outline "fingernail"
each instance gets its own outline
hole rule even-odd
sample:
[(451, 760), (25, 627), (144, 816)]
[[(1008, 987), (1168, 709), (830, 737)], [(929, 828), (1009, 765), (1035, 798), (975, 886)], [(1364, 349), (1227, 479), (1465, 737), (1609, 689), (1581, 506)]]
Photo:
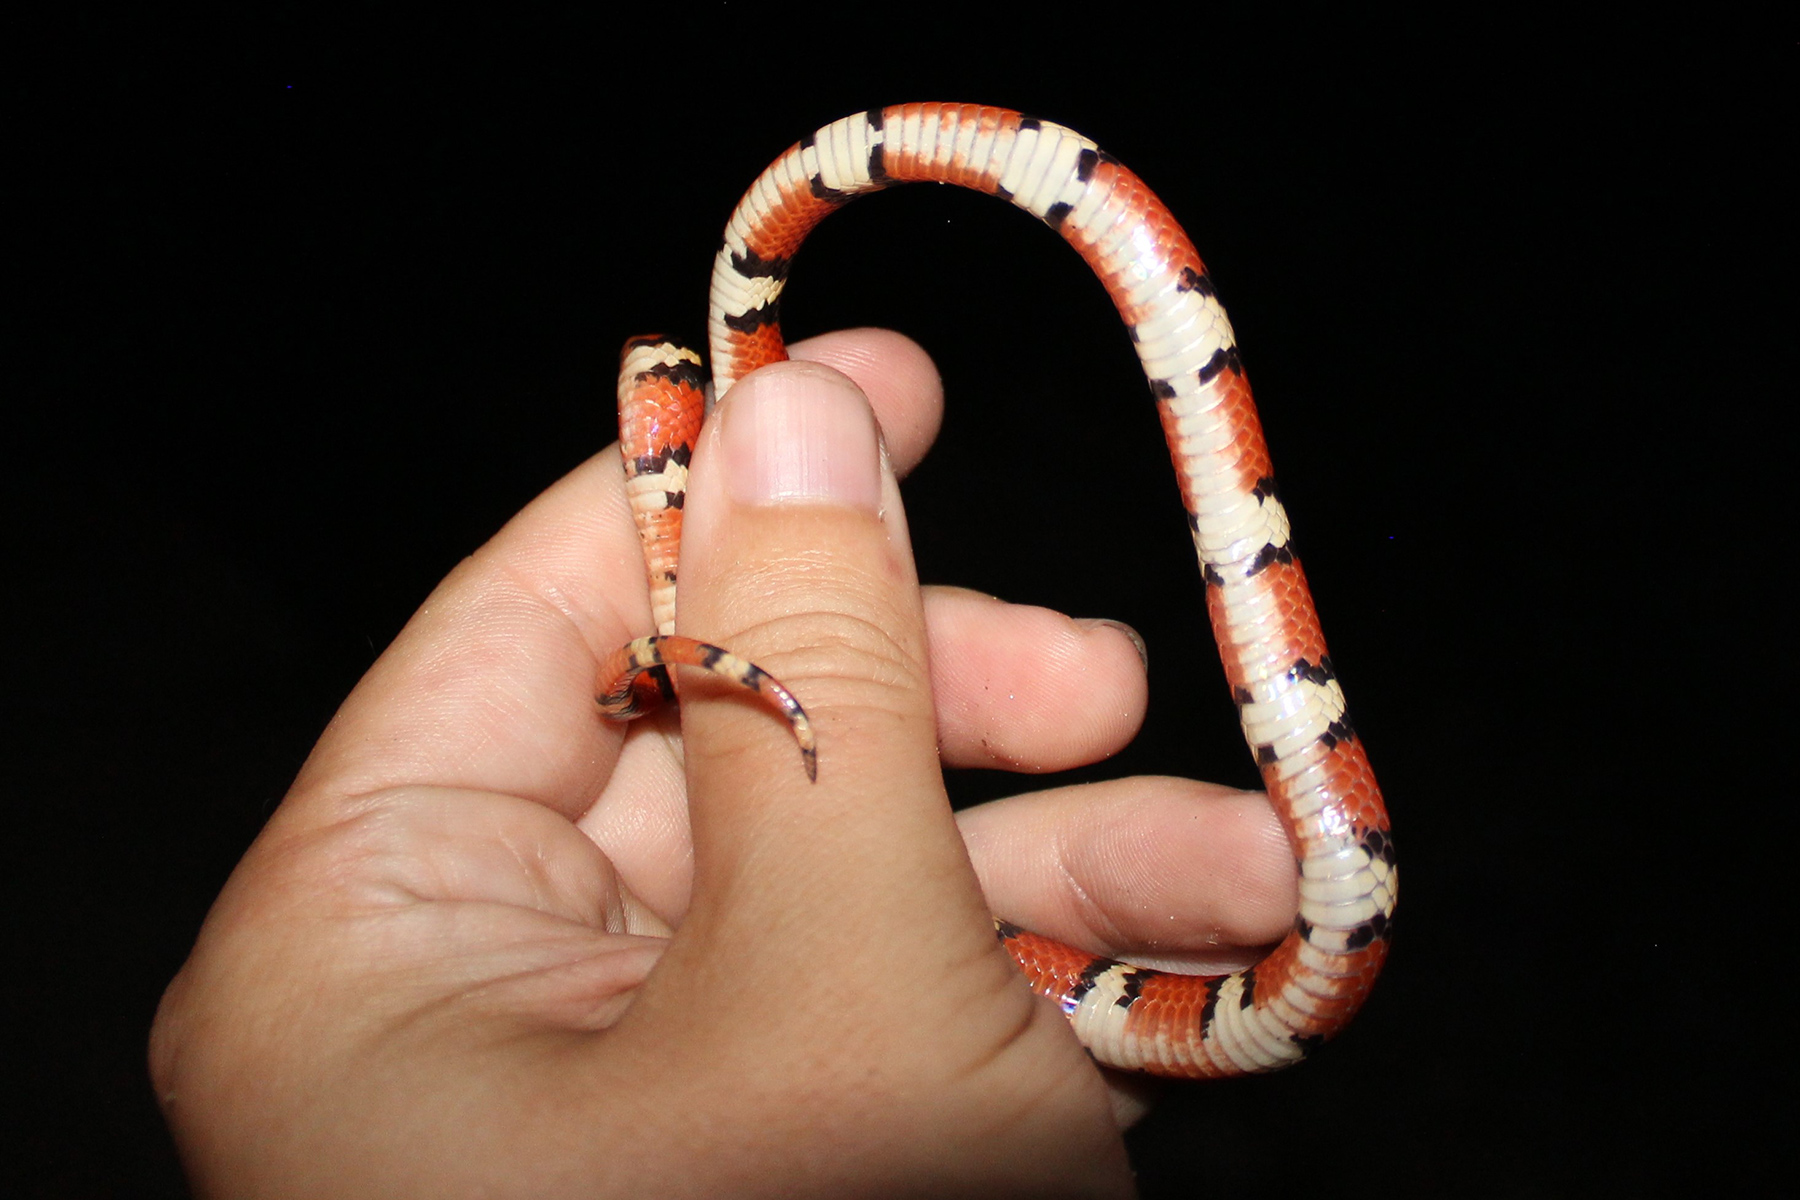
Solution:
[(1122, 622), (1113, 619), (1099, 618), (1078, 618), (1076, 623), (1086, 628), (1104, 626), (1118, 630), (1129, 639), (1146, 671), (1148, 667), (1148, 653), (1146, 641), (1134, 628)]
[(842, 375), (813, 364), (794, 362), (753, 374), (734, 386), (724, 407), (720, 446), (724, 454), (729, 491), (733, 499), (752, 506), (803, 503), (836, 504), (878, 513), (881, 491), (879, 440), (875, 421), (866, 401)]

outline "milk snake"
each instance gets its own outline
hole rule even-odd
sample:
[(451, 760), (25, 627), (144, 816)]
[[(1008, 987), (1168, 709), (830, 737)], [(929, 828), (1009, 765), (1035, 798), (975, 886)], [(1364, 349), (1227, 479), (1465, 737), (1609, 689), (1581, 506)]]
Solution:
[[(1253, 968), (1213, 978), (1172, 974), (1102, 958), (996, 920), (996, 930), (1035, 990), (1059, 1004), (1095, 1060), (1109, 1066), (1183, 1077), (1231, 1075), (1286, 1067), (1344, 1026), (1367, 996), (1386, 955), (1398, 879), (1387, 815), (1361, 743), (1353, 731), (1273, 481), (1269, 458), (1228, 320), (1191, 242), (1162, 203), (1126, 167), (1071, 130), (1000, 108), (911, 103), (856, 115), (825, 126), (794, 145), (752, 184), (730, 219), (714, 266), (708, 327), (716, 395), (757, 367), (786, 358), (777, 310), (792, 256), (815, 224), (856, 196), (908, 181), (947, 182), (996, 195), (1037, 216), (1071, 243), (1102, 280), (1130, 331), (1160, 414), (1202, 570), (1211, 624), (1245, 735), (1295, 852), (1300, 878), (1300, 912), (1286, 940)], [(809, 777), (817, 771), (812, 731), (798, 702), (768, 674), (716, 647), (673, 636), (677, 545), (688, 461), (703, 415), (704, 382), (697, 354), (654, 336), (626, 343), (619, 380), (621, 442), (630, 498), (644, 543), (659, 636), (632, 642), (600, 667), (600, 704), (605, 715), (626, 720), (671, 691), (669, 664), (698, 665), (761, 693), (785, 713), (800, 743)]]

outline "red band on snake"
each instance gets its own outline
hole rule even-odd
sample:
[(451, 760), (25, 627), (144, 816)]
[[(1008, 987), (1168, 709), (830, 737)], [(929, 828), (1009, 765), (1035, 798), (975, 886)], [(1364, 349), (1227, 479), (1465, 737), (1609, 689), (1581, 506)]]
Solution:
[[(1256, 967), (1219, 977), (1182, 976), (1107, 959), (997, 921), (997, 932), (1035, 990), (1058, 1004), (1097, 1062), (1181, 1078), (1232, 1075), (1287, 1067), (1344, 1026), (1366, 998), (1386, 955), (1397, 887), (1393, 842), (1381, 796), (1345, 706), (1273, 481), (1268, 453), (1228, 320), (1192, 243), (1166, 208), (1133, 173), (1072, 130), (1002, 109), (950, 104), (909, 104), (861, 114), (826, 125), (791, 148), (754, 182), (730, 219), (712, 276), (709, 335), (716, 395), (759, 366), (786, 359), (777, 310), (793, 254), (816, 223), (856, 196), (913, 180), (952, 183), (1006, 199), (1060, 232), (1102, 280), (1129, 329), (1158, 407), (1204, 578), (1210, 621), (1248, 743), (1296, 854), (1301, 904), (1292, 933)], [(619, 384), (621, 439), (630, 496), (644, 542), (659, 633), (618, 651), (600, 669), (602, 712), (625, 719), (672, 691), (668, 665), (699, 665), (767, 696), (791, 721), (810, 775), (816, 768), (811, 729), (798, 702), (765, 672), (719, 648), (673, 636), (676, 559), (688, 459), (703, 416), (704, 388), (697, 355), (662, 338), (638, 338), (625, 346)]]

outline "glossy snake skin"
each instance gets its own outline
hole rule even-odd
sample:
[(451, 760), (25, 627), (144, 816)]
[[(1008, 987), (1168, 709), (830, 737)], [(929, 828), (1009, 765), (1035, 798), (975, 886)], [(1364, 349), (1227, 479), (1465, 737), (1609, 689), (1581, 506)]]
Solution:
[[(1270, 460), (1228, 319), (1197, 252), (1172, 215), (1133, 173), (1074, 131), (1003, 109), (951, 104), (908, 104), (847, 117), (802, 138), (753, 182), (731, 218), (715, 263), (708, 328), (716, 394), (757, 367), (786, 358), (777, 312), (793, 255), (814, 225), (856, 196), (915, 180), (952, 183), (1006, 199), (1056, 229), (1091, 266), (1110, 294), (1136, 347), (1163, 425), (1206, 586), (1209, 619), (1247, 740), (1295, 851), (1301, 903), (1293, 929), (1273, 952), (1251, 969), (1212, 978), (1173, 974), (1106, 959), (998, 921), (997, 932), (1035, 990), (1058, 1003), (1097, 1062), (1182, 1078), (1233, 1075), (1289, 1066), (1344, 1026), (1364, 1001), (1386, 956), (1397, 887), (1394, 848), (1381, 795), (1346, 709), (1274, 483)], [(811, 729), (797, 700), (767, 674), (726, 651), (672, 636), (679, 524), (688, 458), (702, 418), (704, 384), (698, 355), (662, 338), (639, 338), (626, 345), (620, 376), (621, 440), (634, 510), (644, 539), (659, 637), (634, 641), (601, 667), (601, 705), (609, 716), (629, 717), (669, 687), (667, 664), (699, 665), (765, 694), (793, 724), (809, 777), (817, 768)]]

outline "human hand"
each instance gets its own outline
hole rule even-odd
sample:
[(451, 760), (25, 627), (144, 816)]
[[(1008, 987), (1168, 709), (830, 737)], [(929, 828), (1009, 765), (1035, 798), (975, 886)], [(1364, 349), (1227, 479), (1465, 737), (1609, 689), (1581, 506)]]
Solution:
[[(1045, 771), (1103, 758), (1136, 732), (1145, 696), (1141, 661), (1118, 629), (916, 583), (899, 497), (863, 403), (833, 370), (788, 364), (741, 383), (708, 425), (694, 463), (683, 545), (681, 631), (729, 646), (771, 670), (802, 698), (819, 734), (820, 780), (809, 786), (782, 720), (695, 673), (683, 678), (685, 742), (668, 719), (609, 727), (593, 713), (594, 663), (649, 624), (643, 572), (614, 449), (562, 479), (445, 580), (349, 698), (220, 897), (156, 1019), (151, 1072), (197, 1191), (210, 1195), (1123, 1195), (1131, 1190), (1112, 1095), (1054, 1007), (1029, 992), (994, 937), (988, 911), (1102, 952), (1154, 946), (1162, 962), (1239, 966), (1292, 923), (1295, 884), (1285, 836), (1261, 797), (1177, 780), (1126, 780), (1001, 802), (951, 817), (938, 763)], [(917, 348), (893, 335), (858, 330), (793, 348), (857, 381), (875, 408), (896, 470), (916, 464), (935, 433), (940, 400), (934, 371)], [(819, 477), (761, 472), (748, 448), (810, 430), (827, 441), (836, 501), (819, 497)]]

